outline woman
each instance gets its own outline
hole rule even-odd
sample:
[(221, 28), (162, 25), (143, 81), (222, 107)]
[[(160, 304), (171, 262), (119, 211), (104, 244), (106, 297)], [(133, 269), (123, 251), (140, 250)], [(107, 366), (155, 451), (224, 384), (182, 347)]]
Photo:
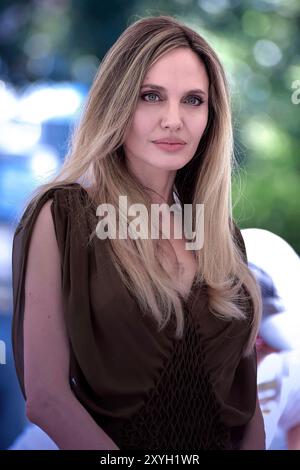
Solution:
[[(43, 186), (28, 207), (15, 233), (13, 255), (14, 311), (13, 335), (16, 366), (26, 403), (28, 417), (48, 434), (61, 449), (166, 449), (170, 450), (264, 448), (263, 425), (256, 392), (256, 362), (254, 346), (260, 315), (260, 296), (256, 283), (247, 266), (242, 238), (231, 220), (230, 181), (232, 150), (231, 119), (228, 92), (223, 69), (213, 50), (198, 34), (171, 17), (162, 16), (141, 19), (126, 29), (104, 58), (94, 82), (81, 123), (75, 134), (70, 152), (60, 174), (49, 184)], [(171, 212), (171, 232), (168, 238), (162, 237), (162, 224), (158, 226), (160, 238), (124, 236), (124, 227), (129, 229), (128, 215), (120, 206), (120, 196), (126, 196), (128, 205), (139, 204), (150, 212), (153, 204), (166, 203), (168, 208), (176, 198), (184, 212), (185, 203), (192, 205), (192, 221), (196, 220), (195, 210), (198, 204), (204, 204), (204, 244), (202, 249), (186, 250), (186, 237), (176, 238), (175, 232), (181, 224)], [(101, 238), (98, 217), (109, 204), (117, 210), (109, 212), (108, 222), (116, 215), (119, 228), (113, 237)], [(153, 225), (141, 212), (138, 231), (148, 235)]]

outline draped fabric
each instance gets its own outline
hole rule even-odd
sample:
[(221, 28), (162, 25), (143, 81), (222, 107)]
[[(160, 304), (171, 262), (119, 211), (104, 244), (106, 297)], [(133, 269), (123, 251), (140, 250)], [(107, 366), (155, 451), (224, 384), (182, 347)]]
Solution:
[[(76, 183), (64, 187), (53, 188), (42, 196), (26, 223), (23, 217), (15, 231), (13, 246), (13, 289), (14, 305), (13, 328), (13, 347), (17, 373), (24, 396), (23, 324), (25, 299), (24, 290), (26, 264), (32, 230), (40, 210), (46, 201), (52, 199), (51, 210), (61, 261), (61, 273), (65, 320), (70, 344), (70, 384), (75, 395), (95, 420), (122, 449), (150, 449), (185, 450), (238, 448), (244, 429), (254, 413), (256, 401), (256, 353), (245, 358), (242, 354), (250, 332), (250, 319), (225, 321), (209, 313), (206, 284), (194, 284), (184, 305), (185, 319), (185, 331), (182, 339), (174, 339), (174, 319), (159, 332), (153, 317), (142, 313), (135, 299), (122, 282), (118, 272), (110, 258), (108, 246), (109, 240), (101, 240), (95, 236), (89, 244), (89, 236), (96, 226), (97, 220), (95, 209), (83, 187)], [(238, 230), (241, 250), (244, 250), (242, 239)]]

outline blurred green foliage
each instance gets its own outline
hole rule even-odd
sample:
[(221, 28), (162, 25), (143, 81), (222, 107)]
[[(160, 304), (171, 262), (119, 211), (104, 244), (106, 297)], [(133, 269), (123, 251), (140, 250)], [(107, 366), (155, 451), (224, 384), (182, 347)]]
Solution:
[(61, 80), (70, 79), (90, 84), (101, 58), (125, 27), (140, 16), (164, 14), (175, 15), (203, 35), (217, 51), (227, 71), (232, 94), (233, 118), (235, 136), (236, 158), (241, 165), (234, 182), (235, 215), (241, 227), (259, 227), (270, 230), (285, 238), (300, 254), (300, 184), (300, 149), (300, 90), (297, 99), (292, 102), (292, 94), (300, 88), (300, 0), (160, 0), (123, 1), (119, 0), (100, 1), (92, 0), (46, 0), (16, 1), (2, 0), (0, 8), (0, 76), (20, 86), (29, 81), (40, 80)]

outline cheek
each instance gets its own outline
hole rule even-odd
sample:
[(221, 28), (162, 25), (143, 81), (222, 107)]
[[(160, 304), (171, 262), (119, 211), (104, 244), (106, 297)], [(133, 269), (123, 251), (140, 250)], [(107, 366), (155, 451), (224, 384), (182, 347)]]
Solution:
[(133, 121), (131, 129), (131, 133), (133, 137), (138, 138), (150, 137), (151, 131), (151, 116), (146, 116), (145, 113), (137, 113)]
[(201, 139), (202, 135), (204, 132), (207, 125), (208, 119), (208, 113), (205, 113), (199, 120), (195, 126), (194, 127), (194, 135), (198, 137), (199, 141)]
[(129, 144), (134, 140), (139, 137), (140, 133), (139, 127), (140, 128), (141, 117), (139, 112), (137, 108), (134, 113), (134, 115), (129, 128), (127, 128), (124, 138), (125, 143)]

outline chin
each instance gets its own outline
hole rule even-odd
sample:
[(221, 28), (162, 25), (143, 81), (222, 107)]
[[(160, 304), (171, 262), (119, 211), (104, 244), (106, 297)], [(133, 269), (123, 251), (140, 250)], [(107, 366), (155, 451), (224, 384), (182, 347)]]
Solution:
[(180, 169), (186, 165), (192, 159), (181, 158), (170, 155), (168, 157), (168, 155), (164, 158), (160, 158), (159, 161), (152, 160), (152, 161), (148, 163), (153, 166), (158, 168), (172, 171)]

